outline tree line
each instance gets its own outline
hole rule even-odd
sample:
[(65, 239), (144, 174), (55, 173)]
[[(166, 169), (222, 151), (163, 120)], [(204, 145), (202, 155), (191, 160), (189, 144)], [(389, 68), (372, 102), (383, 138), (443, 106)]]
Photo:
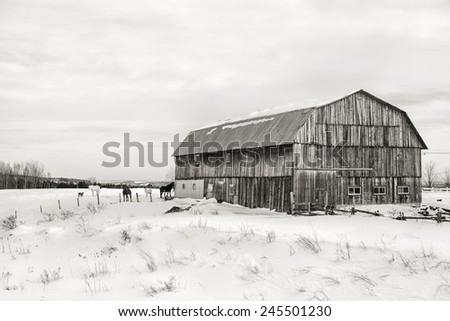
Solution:
[(423, 187), (429, 188), (436, 187), (443, 187), (450, 188), (450, 168), (446, 168), (443, 172), (439, 173), (435, 162), (431, 161), (425, 163), (422, 172), (423, 182)]
[(88, 180), (84, 180), (69, 178), (53, 178), (50, 172), (46, 172), (44, 166), (40, 161), (33, 160), (22, 162), (14, 162), (12, 163), (0, 161), (0, 189), (20, 189), (43, 188), (87, 188), (91, 182)]

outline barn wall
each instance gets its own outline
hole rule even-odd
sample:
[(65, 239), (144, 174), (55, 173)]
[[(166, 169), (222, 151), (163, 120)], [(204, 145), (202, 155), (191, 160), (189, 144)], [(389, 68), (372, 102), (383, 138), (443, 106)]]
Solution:
[[(230, 203), (242, 205), (251, 208), (266, 208), (273, 209), (277, 211), (290, 213), (291, 209), (290, 200), (290, 193), (292, 190), (292, 177), (237, 177), (235, 178), (204, 178), (204, 197), (215, 197), (219, 202), (224, 201)], [(186, 182), (186, 180), (175, 181), (178, 187), (179, 182)]]
[[(240, 150), (235, 150), (227, 152), (212, 153), (206, 154), (199, 154), (197, 163), (194, 162), (195, 155), (186, 155), (176, 157), (176, 165), (175, 176), (177, 179), (188, 178), (195, 178), (216, 177), (221, 178), (244, 177), (277, 177), (292, 176), (292, 168), (293, 150), (292, 145), (285, 145), (281, 146), (268, 148), (258, 148), (244, 151)], [(256, 161), (253, 164), (249, 163), (252, 159)]]
[[(342, 176), (339, 171), (325, 171), (297, 170), (294, 176), (294, 193), (296, 202), (301, 203), (312, 203), (335, 205), (387, 204), (400, 203), (421, 203), (421, 177), (371, 177), (368, 175), (364, 177), (360, 176)], [(348, 196), (348, 188), (353, 186), (360, 186), (362, 192), (360, 196)], [(373, 190), (373, 186), (382, 186), (386, 187), (386, 194), (381, 196), (374, 195)], [(397, 192), (397, 186), (408, 186), (410, 190), (409, 195), (399, 195)]]
[(356, 93), (347, 97), (330, 104), (316, 108), (316, 110), (309, 118), (299, 131), (295, 141), (301, 143), (334, 146), (342, 144), (349, 146), (408, 147), (419, 148), (425, 148), (405, 113), (396, 108), (390, 106), (368, 96), (363, 93)]
[[(294, 144), (295, 159), (294, 163), (297, 168), (307, 169), (316, 168), (320, 169), (327, 168), (372, 168), (371, 176), (376, 177), (421, 177), (421, 149), (417, 148), (379, 147), (365, 147), (345, 146), (339, 147), (327, 146), (323, 146), (312, 144)], [(343, 171), (341, 175), (348, 176), (356, 176), (367, 175), (359, 171)]]
[(199, 179), (201, 180), (177, 180), (175, 186), (175, 197), (182, 198), (190, 198), (199, 199), (203, 198), (205, 193), (204, 188), (204, 180)]

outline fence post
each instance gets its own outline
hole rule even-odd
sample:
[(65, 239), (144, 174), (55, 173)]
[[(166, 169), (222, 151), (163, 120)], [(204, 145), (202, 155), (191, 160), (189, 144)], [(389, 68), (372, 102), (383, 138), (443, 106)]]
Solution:
[(292, 192), (290, 192), (290, 196), (291, 208), (291, 214), (294, 215), (295, 205), (294, 193)]
[(119, 193), (119, 203), (121, 203), (122, 202), (121, 193)]
[(152, 189), (149, 195), (151, 196), (149, 197), (151, 202), (152, 202), (152, 201)]
[(17, 217), (17, 210), (15, 210), (15, 217), (17, 220), (18, 215)]
[(308, 202), (308, 215), (311, 215), (311, 202)]
[(140, 194), (136, 193), (136, 199), (138, 203), (139, 201), (139, 195)]
[(41, 215), (43, 213), (43, 209), (41, 204), (40, 206), (40, 211)]
[(79, 197), (77, 197), (77, 206), (79, 207), (80, 206)]
[(61, 205), (60, 200), (58, 200), (58, 205), (60, 211), (61, 209)]
[(355, 209), (353, 206), (351, 209), (351, 215), (355, 215), (356, 210)]
[(97, 201), (98, 205), (100, 205), (99, 194), (98, 192), (97, 194)]

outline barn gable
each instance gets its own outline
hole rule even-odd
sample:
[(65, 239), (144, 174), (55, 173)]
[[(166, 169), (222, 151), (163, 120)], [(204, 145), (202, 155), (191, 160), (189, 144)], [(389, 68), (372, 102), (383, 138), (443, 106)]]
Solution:
[(315, 111), (299, 131), (295, 141), (304, 144), (314, 144), (326, 146), (335, 146), (340, 145), (366, 147), (396, 147), (403, 148), (407, 147), (423, 149), (427, 149), (426, 144), (411, 121), (406, 112), (362, 90), (358, 91), (328, 104), (316, 107)]

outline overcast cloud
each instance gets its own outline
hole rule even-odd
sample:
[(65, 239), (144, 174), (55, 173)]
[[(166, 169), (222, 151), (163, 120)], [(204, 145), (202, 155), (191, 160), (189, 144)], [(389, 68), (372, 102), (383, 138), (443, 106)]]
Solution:
[[(123, 141), (123, 132), (130, 132), (131, 138), (142, 142), (171, 140), (174, 134), (185, 135), (188, 131), (222, 119), (237, 117), (277, 106), (308, 107), (320, 101), (330, 100), (362, 88), (407, 111), (431, 150), (450, 151), (449, 135), (450, 77), (450, 0), (422, 0), (380, 1), (344, 0), (336, 1), (314, 0), (307, 1), (179, 0), (82, 1), (78, 0), (0, 0), (0, 159), (8, 161), (33, 159), (40, 160), (54, 176), (84, 177), (95, 176), (100, 179), (162, 179), (166, 170), (139, 167), (109, 169), (101, 167), (103, 143), (110, 141)], [(442, 169), (450, 164), (450, 155), (436, 157), (428, 155), (423, 160), (436, 159)]]

